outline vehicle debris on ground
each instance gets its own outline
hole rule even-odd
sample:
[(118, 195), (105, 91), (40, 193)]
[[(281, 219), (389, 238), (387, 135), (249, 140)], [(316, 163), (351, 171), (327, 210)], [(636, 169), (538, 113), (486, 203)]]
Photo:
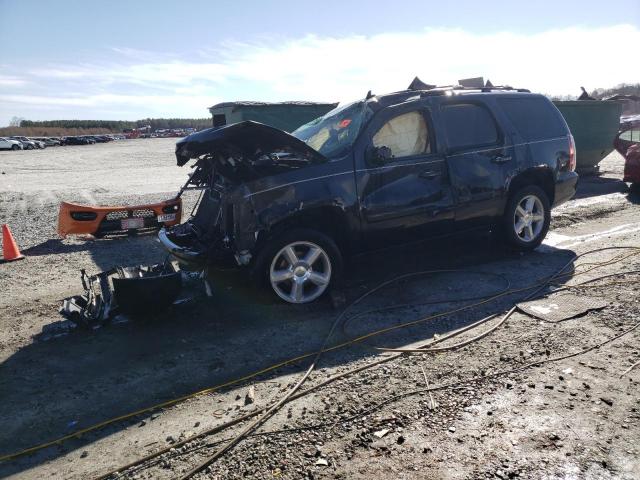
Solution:
[(58, 219), (58, 233), (63, 239), (71, 234), (76, 235), (89, 234), (95, 237), (101, 237), (108, 234), (127, 233), (156, 230), (163, 227), (169, 227), (180, 223), (182, 211), (182, 200), (178, 197), (173, 199), (156, 203), (131, 206), (93, 206), (64, 202), (60, 204)]
[(64, 299), (60, 312), (66, 318), (79, 326), (92, 329), (100, 327), (118, 315), (150, 315), (166, 309), (176, 300), (182, 287), (182, 274), (169, 262), (155, 265), (128, 267), (119, 267), (89, 276), (83, 268), (81, 278), (85, 293)]

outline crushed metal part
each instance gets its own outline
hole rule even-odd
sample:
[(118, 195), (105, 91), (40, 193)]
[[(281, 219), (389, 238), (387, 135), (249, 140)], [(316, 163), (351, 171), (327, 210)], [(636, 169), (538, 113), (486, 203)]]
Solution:
[(609, 303), (600, 299), (586, 296), (577, 296), (570, 294), (563, 295), (556, 295), (544, 299), (521, 303), (517, 305), (518, 309), (527, 314), (536, 318), (549, 322), (557, 322), (577, 317), (585, 314), (590, 311), (604, 309)]
[(85, 269), (81, 270), (81, 278), (85, 293), (64, 299), (60, 312), (63, 316), (77, 325), (87, 328), (97, 328), (121, 314), (142, 315), (156, 313), (169, 307), (178, 296), (182, 287), (182, 279), (181, 272), (175, 269), (171, 263), (150, 266), (118, 267), (90, 276), (86, 274)]

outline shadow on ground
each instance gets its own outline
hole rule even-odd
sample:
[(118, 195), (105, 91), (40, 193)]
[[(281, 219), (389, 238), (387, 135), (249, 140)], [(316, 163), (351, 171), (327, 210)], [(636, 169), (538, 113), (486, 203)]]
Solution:
[[(95, 423), (231, 380), (284, 360), (319, 348), (338, 313), (326, 299), (314, 305), (292, 307), (278, 302), (247, 287), (244, 281), (225, 272), (213, 274), (214, 297), (186, 303), (154, 318), (109, 326), (93, 332), (78, 331), (44, 342), (35, 342), (21, 349), (0, 366), (0, 415), (4, 425), (0, 432), (0, 456), (57, 438)], [(554, 273), (572, 258), (572, 252), (548, 247), (526, 255), (507, 253), (483, 237), (427, 242), (402, 249), (379, 252), (353, 260), (347, 267), (348, 275), (344, 290), (348, 303), (381, 282), (409, 272), (440, 269), (465, 271), (420, 276), (386, 288), (356, 307), (353, 312), (389, 305), (417, 304), (455, 298), (489, 295), (505, 288), (507, 279), (512, 287), (527, 285), (534, 279)], [(468, 324), (491, 313), (503, 311), (521, 297), (511, 296), (474, 309), (407, 328), (371, 340), (375, 345), (397, 346), (428, 339), (439, 333)], [(340, 330), (332, 342), (337, 343), (350, 336), (393, 325), (460, 305), (445, 303), (436, 305), (418, 305), (398, 311), (367, 315), (349, 323), (345, 332)], [(124, 421), (0, 466), (0, 476), (21, 472), (129, 426), (132, 421)], [(321, 366), (343, 365), (375, 353), (364, 344), (324, 355)], [(300, 370), (307, 365), (303, 362), (268, 374), (272, 377)]]
[(610, 177), (598, 174), (580, 177), (576, 194), (573, 199), (579, 199), (615, 193), (626, 193), (629, 189), (626, 183), (622, 181), (619, 177)]

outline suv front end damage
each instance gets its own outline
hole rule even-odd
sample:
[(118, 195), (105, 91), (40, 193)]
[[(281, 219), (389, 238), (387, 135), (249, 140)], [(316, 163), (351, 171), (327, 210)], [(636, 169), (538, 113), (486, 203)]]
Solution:
[[(287, 174), (308, 165), (324, 163), (327, 159), (302, 141), (281, 130), (251, 121), (247, 121), (223, 127), (205, 130), (189, 136), (177, 143), (176, 148), (177, 164), (181, 166), (196, 158), (193, 171), (178, 196), (188, 190), (200, 190), (201, 194), (192, 216), (186, 223), (161, 229), (158, 237), (164, 248), (179, 261), (194, 267), (203, 267), (207, 263), (246, 265), (250, 263), (260, 232), (269, 229), (269, 210), (266, 205), (254, 206), (253, 194), (268, 190), (287, 182), (280, 174)], [(268, 207), (277, 208), (278, 201)]]

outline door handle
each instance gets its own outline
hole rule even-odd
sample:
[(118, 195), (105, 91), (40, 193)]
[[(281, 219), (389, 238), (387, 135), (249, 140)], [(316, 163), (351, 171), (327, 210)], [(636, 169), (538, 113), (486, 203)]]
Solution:
[(497, 155), (491, 158), (491, 162), (497, 164), (502, 164), (510, 161), (513, 158), (510, 156)]
[(424, 171), (426, 172), (421, 172), (419, 175), (420, 178), (428, 179), (430, 180), (434, 179), (440, 175), (438, 172), (428, 171)]

